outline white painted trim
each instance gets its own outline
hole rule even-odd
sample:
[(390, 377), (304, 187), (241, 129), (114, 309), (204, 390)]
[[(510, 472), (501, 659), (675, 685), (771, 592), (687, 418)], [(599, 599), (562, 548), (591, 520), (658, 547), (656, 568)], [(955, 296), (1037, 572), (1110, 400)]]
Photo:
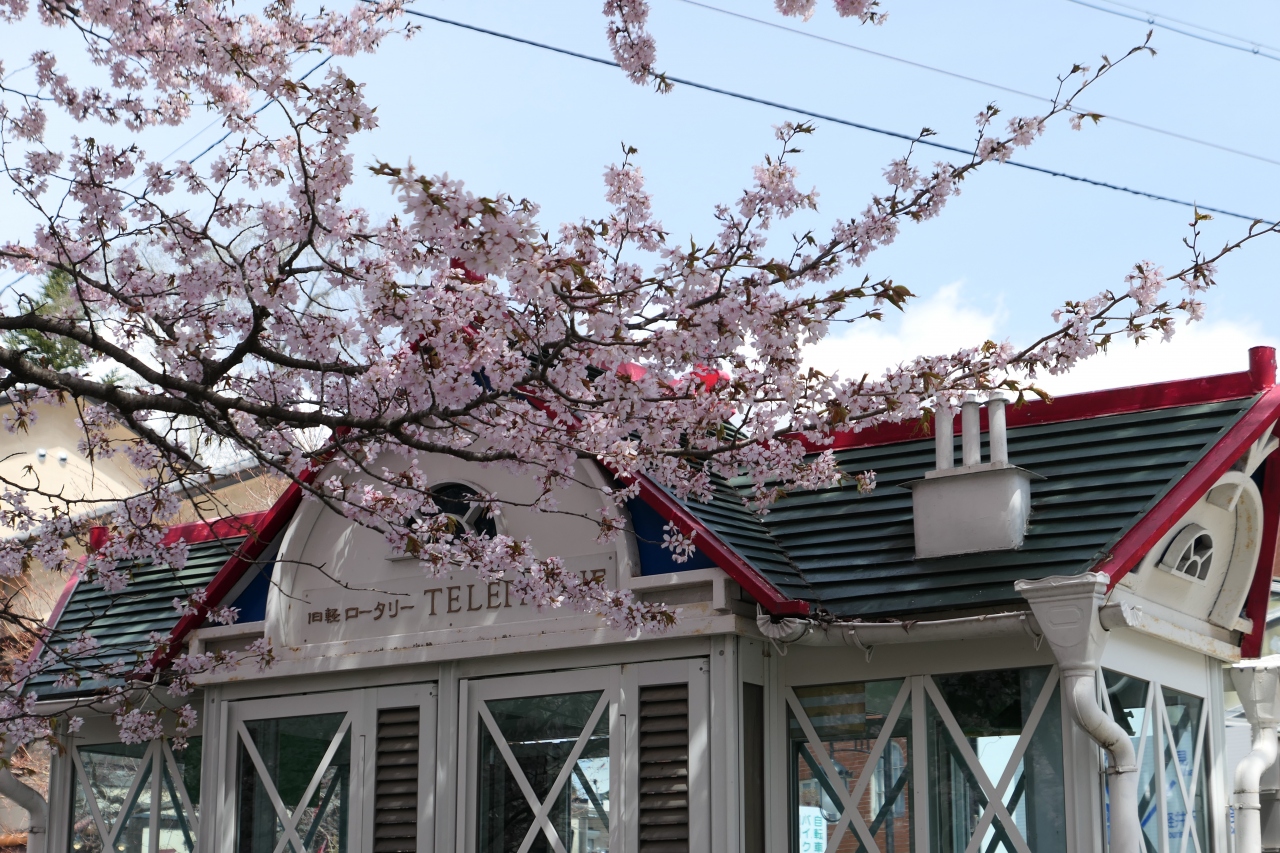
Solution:
[[(924, 685), (925, 676), (913, 676), (906, 680), (911, 684), (912, 718), (912, 766), (913, 780), (928, 779), (929, 768), (927, 750), (921, 747), (928, 741), (927, 714), (927, 706)], [(923, 853), (928, 853), (930, 842), (930, 829), (929, 806), (926, 799), (927, 793), (919, 791), (919, 786), (913, 783), (913, 792), (916, 797), (913, 806), (916, 838)]]
[(1188, 627), (1163, 619), (1149, 611), (1164, 610), (1154, 603), (1144, 601), (1140, 604), (1131, 604), (1128, 600), (1102, 606), (1100, 613), (1100, 619), (1104, 627), (1110, 630), (1122, 627), (1174, 644), (1198, 653), (1208, 655), (1226, 662), (1236, 662), (1240, 660), (1240, 648), (1234, 644), (1210, 635), (1210, 632), (1222, 634), (1222, 629), (1215, 628), (1207, 623), (1200, 623), (1198, 629)]
[(226, 625), (219, 625), (203, 627), (193, 630), (188, 637), (189, 653), (193, 655), (203, 654), (209, 642), (222, 640), (242, 638), (248, 639), (261, 637), (265, 630), (265, 621), (257, 621)]
[(681, 638), (702, 639), (715, 634), (736, 634), (759, 637), (752, 620), (732, 614), (712, 614), (709, 603), (681, 604), (682, 618), (675, 628), (660, 635), (632, 635), (602, 626), (599, 617), (568, 615), (561, 618), (514, 624), (455, 629), (364, 640), (356, 640), (277, 649), (279, 657), (271, 668), (261, 673), (254, 667), (243, 667), (230, 671), (205, 674), (192, 679), (201, 685), (262, 680), (418, 664), (480, 659), (503, 660), (510, 656), (539, 652), (558, 652), (597, 648), (648, 645)]

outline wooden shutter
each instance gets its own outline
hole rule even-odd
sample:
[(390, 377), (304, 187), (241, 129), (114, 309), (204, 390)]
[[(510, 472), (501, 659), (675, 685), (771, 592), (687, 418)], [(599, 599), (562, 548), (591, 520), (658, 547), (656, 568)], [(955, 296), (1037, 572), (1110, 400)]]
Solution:
[(687, 684), (665, 686), (641, 687), (639, 701), (640, 729), (640, 796), (639, 823), (640, 853), (689, 853), (689, 689)]
[(374, 853), (415, 853), (417, 846), (420, 709), (416, 708), (384, 709), (378, 712), (375, 788)]

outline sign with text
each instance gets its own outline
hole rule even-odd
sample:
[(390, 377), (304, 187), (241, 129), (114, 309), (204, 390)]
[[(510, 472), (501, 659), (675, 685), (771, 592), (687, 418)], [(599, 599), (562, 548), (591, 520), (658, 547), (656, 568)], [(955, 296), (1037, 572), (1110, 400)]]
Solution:
[[(459, 571), (433, 578), (421, 573), (379, 581), (347, 582), (347, 586), (327, 586), (305, 590), (291, 604), (292, 619), (302, 622), (299, 633), (303, 643), (317, 643), (421, 633), (431, 631), (532, 621), (567, 616), (563, 610), (540, 610), (524, 603), (513, 590), (511, 580), (485, 582), (475, 572)], [(613, 552), (564, 559), (565, 565), (586, 580), (599, 579), (612, 588), (617, 586), (617, 556)]]

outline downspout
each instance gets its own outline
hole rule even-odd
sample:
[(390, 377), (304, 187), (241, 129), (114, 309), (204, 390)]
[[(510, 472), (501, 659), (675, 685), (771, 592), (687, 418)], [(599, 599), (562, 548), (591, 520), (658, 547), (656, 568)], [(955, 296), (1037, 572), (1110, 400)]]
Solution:
[(48, 803), (39, 793), (16, 778), (10, 769), (9, 762), (17, 746), (6, 746), (0, 754), (3, 763), (0, 767), (0, 794), (12, 800), (29, 813), (29, 826), (27, 830), (27, 853), (46, 853), (47, 845)]
[(1137, 787), (1138, 777), (1134, 748), (1128, 734), (1099, 704), (1098, 664), (1108, 634), (1100, 623), (1099, 610), (1105, 599), (1109, 579), (1103, 573), (1088, 573), (1080, 576), (1047, 578), (1036, 581), (1016, 581), (1015, 588), (1028, 602), (1058, 662), (1066, 703), (1073, 719), (1108, 754), (1109, 834), (1110, 853), (1139, 853), (1142, 849)]
[(1276, 762), (1278, 727), (1280, 723), (1280, 654), (1265, 658), (1239, 662), (1232, 667), (1231, 676), (1252, 729), (1252, 751), (1240, 761), (1235, 770), (1235, 832), (1237, 853), (1262, 853), (1261, 786), (1263, 774)]

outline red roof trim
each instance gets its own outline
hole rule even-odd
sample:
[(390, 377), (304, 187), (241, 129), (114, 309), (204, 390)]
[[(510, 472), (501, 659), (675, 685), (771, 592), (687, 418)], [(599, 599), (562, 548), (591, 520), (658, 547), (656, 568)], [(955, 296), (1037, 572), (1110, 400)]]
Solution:
[[(1006, 408), (1008, 427), (1014, 427), (1065, 422), (1091, 418), (1248, 398), (1276, 384), (1276, 351), (1269, 347), (1254, 347), (1249, 350), (1250, 369), (1244, 372), (1113, 389), (1057, 397), (1050, 400), (1035, 400)], [(830, 445), (815, 444), (795, 435), (810, 451), (835, 450), (883, 445), (932, 437), (931, 423), (914, 420), (897, 424), (886, 424), (859, 432), (838, 433)], [(982, 429), (986, 429), (986, 407), (982, 411)]]
[[(246, 539), (206, 587), (203, 603), (197, 605), (194, 612), (183, 616), (171, 631), (165, 650), (154, 653), (150, 661), (156, 669), (162, 668), (178, 655), (184, 637), (203, 623), (211, 608), (218, 606), (251, 567), (255, 566), (262, 555), (289, 523), (302, 500), (302, 487), (297, 483), (292, 483), (269, 510), (252, 515), (254, 521)], [(314, 465), (301, 475), (302, 482), (311, 482), (319, 468)], [(245, 530), (244, 526), (235, 528), (239, 533)]]
[[(188, 545), (252, 534), (268, 516), (270, 510), (209, 520), (200, 520), (171, 526), (166, 531), (161, 545), (171, 545), (184, 540)], [(110, 538), (110, 528), (105, 526), (94, 526), (90, 532), (90, 550), (96, 552), (106, 545)]]
[(1272, 387), (1263, 395), (1157, 504), (1132, 527), (1111, 550), (1097, 568), (1111, 576), (1111, 587), (1127, 574), (1155, 544), (1235, 462), (1246, 449), (1270, 430), (1280, 415), (1280, 387)]
[(775, 587), (674, 498), (646, 477), (640, 477), (640, 497), (665, 520), (675, 523), (682, 533), (692, 538), (696, 546), (737, 583), (770, 614), (782, 616), (807, 616), (812, 611), (808, 602), (788, 598)]
[(87, 555), (79, 558), (59, 597), (55, 603), (50, 615), (46, 621), (46, 627), (40, 639), (37, 641), (27, 659), (28, 663), (34, 664), (43, 652), (48, 639), (70, 600), (83, 575), (88, 559)]
[(1272, 579), (1280, 557), (1280, 536), (1280, 452), (1272, 454), (1265, 462), (1262, 498), (1263, 506), (1263, 528), (1257, 566), (1246, 602), (1245, 614), (1253, 623), (1253, 630), (1242, 639), (1241, 657), (1252, 658), (1260, 656), (1269, 605)]

